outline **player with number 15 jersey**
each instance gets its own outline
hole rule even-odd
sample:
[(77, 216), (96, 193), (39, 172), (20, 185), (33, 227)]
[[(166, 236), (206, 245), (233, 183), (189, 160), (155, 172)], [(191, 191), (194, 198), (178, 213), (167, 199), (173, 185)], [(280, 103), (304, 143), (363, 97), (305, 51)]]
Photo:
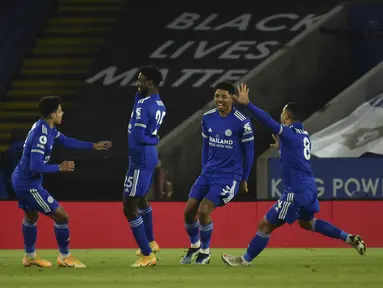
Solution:
[(159, 251), (159, 246), (154, 240), (152, 224), (152, 209), (147, 198), (147, 194), (151, 185), (154, 171), (158, 163), (158, 155), (156, 147), (159, 141), (158, 132), (166, 114), (166, 108), (159, 95), (158, 87), (163, 78), (161, 72), (155, 68), (151, 67), (145, 67), (140, 70), (138, 77), (137, 84), (138, 91), (135, 96), (135, 100), (131, 117), (128, 127), (128, 137), (129, 167), (125, 178), (123, 199), (124, 209), (124, 213), (130, 225), (136, 241), (140, 249), (135, 254), (140, 257), (133, 265), (135, 267), (142, 267), (155, 265), (156, 261), (155, 252)]
[[(144, 196), (148, 191), (151, 179), (151, 177), (158, 162), (158, 156), (156, 146), (159, 141), (158, 131), (166, 114), (166, 108), (161, 99), (159, 94), (155, 94), (145, 97), (143, 97), (138, 91), (135, 97), (136, 99), (129, 124), (128, 129), (129, 170), (125, 186), (125, 192), (129, 192), (129, 196)], [(137, 181), (144, 176), (146, 181)], [(135, 180), (134, 187), (131, 186), (133, 180)], [(138, 174), (142, 174), (140, 178)], [(132, 176), (131, 180), (128, 179)]]

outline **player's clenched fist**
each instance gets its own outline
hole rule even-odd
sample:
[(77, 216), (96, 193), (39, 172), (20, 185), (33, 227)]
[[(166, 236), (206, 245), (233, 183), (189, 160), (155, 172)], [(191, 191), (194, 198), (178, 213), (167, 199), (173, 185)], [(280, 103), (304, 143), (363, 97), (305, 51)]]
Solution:
[(63, 172), (70, 172), (74, 171), (75, 167), (75, 165), (74, 161), (63, 161), (59, 166), (60, 171)]

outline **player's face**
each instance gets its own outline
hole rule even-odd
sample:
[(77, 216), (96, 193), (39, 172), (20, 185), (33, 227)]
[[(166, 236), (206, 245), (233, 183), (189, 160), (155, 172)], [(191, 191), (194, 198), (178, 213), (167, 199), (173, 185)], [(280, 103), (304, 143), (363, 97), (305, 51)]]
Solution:
[(57, 112), (52, 113), (52, 119), (53, 119), (55, 124), (61, 124), (63, 115), (64, 113), (60, 104), (58, 108), (56, 111)]
[(233, 97), (228, 91), (220, 89), (217, 89), (215, 92), (214, 96), (214, 100), (217, 108), (219, 112), (229, 111), (232, 107), (233, 101)]
[(138, 92), (144, 95), (147, 95), (148, 91), (150, 87), (150, 82), (141, 72), (138, 76), (137, 83), (137, 88)]
[(285, 106), (282, 111), (282, 112), (280, 116), (281, 124), (285, 125), (289, 125), (288, 120), (289, 120), (289, 116), (288, 113), (286, 109), (287, 106)]

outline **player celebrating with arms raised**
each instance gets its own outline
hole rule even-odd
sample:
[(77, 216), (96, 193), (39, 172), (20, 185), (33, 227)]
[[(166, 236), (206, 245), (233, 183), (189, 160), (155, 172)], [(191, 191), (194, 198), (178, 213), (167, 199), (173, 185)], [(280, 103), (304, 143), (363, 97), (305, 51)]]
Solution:
[(166, 108), (160, 97), (158, 90), (159, 85), (163, 79), (161, 72), (153, 67), (144, 67), (139, 71), (137, 85), (138, 91), (135, 97), (135, 102), (128, 128), (129, 166), (127, 174), (125, 178), (123, 199), (124, 213), (129, 223), (136, 241), (140, 249), (136, 253), (140, 258), (131, 266), (136, 267), (155, 266), (157, 259), (153, 252), (159, 251), (159, 246), (154, 240), (152, 222), (152, 209), (148, 201), (147, 196), (152, 180), (154, 171), (158, 163), (158, 156), (156, 146), (159, 141), (158, 132), (166, 114)]
[(359, 254), (363, 255), (366, 250), (366, 246), (360, 236), (346, 233), (333, 225), (323, 220), (313, 218), (315, 213), (319, 212), (319, 203), (317, 199), (317, 189), (310, 162), (311, 152), (311, 142), (307, 131), (305, 131), (301, 122), (300, 111), (296, 103), (288, 103), (283, 109), (281, 116), (281, 125), (272, 119), (267, 113), (250, 103), (246, 84), (242, 84), (238, 86), (239, 96), (235, 96), (236, 100), (241, 104), (246, 105), (250, 112), (263, 124), (271, 129), (274, 135), (275, 144), (270, 145), (279, 149), (280, 157), (280, 166), (284, 188), (284, 193), (278, 201), (267, 213), (258, 226), (258, 230), (255, 237), (251, 241), (245, 254), (241, 257), (236, 257), (226, 254), (222, 255), (223, 261), (231, 266), (248, 266), (253, 259), (262, 252), (267, 245), (271, 234), (275, 229), (286, 223), (291, 224), (297, 220), (300, 227), (304, 229), (319, 233), (325, 236), (344, 241), (352, 246), (357, 250)]
[(224, 206), (234, 198), (241, 183), (241, 189), (247, 192), (247, 180), (251, 170), (254, 156), (254, 137), (252, 127), (249, 119), (233, 107), (233, 96), (235, 92), (235, 86), (228, 82), (222, 82), (215, 87), (214, 100), (216, 104), (216, 108), (206, 112), (202, 119), (202, 135), (203, 139), (202, 154), (202, 172), (192, 187), (184, 214), (185, 227), (190, 239), (190, 247), (186, 254), (181, 260), (181, 264), (191, 264), (195, 258), (195, 264), (208, 264), (212, 255), (209, 249), (213, 226), (211, 214), (216, 207)]
[(112, 147), (112, 143), (108, 141), (102, 141), (98, 143), (82, 142), (65, 136), (56, 129), (55, 125), (61, 124), (63, 114), (60, 97), (56, 96), (42, 97), (38, 104), (38, 109), (41, 115), (41, 119), (34, 124), (29, 132), (25, 142), (22, 156), (12, 175), (12, 184), (18, 199), (19, 205), (24, 211), (24, 217), (22, 229), (24, 238), (25, 256), (22, 261), (23, 265), (27, 267), (34, 265), (41, 267), (51, 267), (51, 262), (36, 257), (35, 246), (37, 235), (37, 229), (36, 224), (39, 216), (38, 212), (42, 213), (55, 220), (54, 229), (59, 249), (58, 266), (80, 268), (87, 267), (82, 263), (71, 255), (68, 248), (69, 244), (70, 236), (68, 225), (68, 214), (49, 193), (49, 192), (42, 187), (42, 173), (69, 172), (75, 171), (75, 163), (72, 161), (65, 161), (58, 165), (48, 163), (52, 150), (54, 144), (58, 143), (68, 148), (77, 149), (87, 149), (106, 150)]

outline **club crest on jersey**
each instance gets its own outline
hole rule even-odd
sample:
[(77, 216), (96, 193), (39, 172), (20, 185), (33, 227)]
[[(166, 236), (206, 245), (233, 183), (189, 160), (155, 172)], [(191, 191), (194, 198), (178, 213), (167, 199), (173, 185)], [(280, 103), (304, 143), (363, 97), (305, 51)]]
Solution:
[(225, 132), (225, 135), (228, 136), (228, 137), (232, 135), (232, 131), (229, 129), (228, 128)]
[(208, 132), (210, 132), (211, 134), (212, 131), (211, 127), (210, 129), (209, 127)]

